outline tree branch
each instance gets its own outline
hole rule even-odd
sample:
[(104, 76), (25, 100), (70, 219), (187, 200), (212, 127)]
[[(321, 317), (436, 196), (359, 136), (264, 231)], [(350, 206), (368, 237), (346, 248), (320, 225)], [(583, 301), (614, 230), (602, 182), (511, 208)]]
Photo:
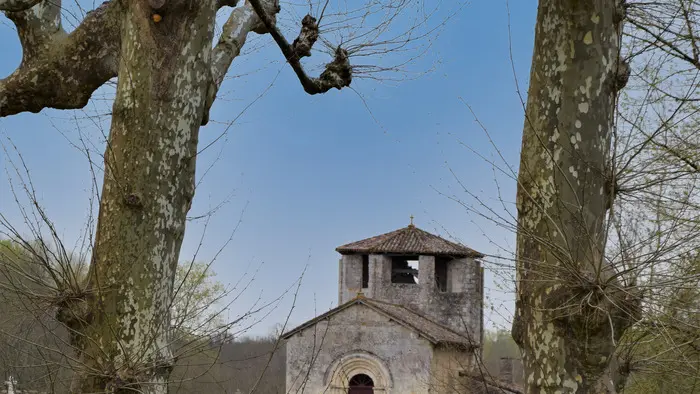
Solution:
[(332, 88), (341, 89), (350, 85), (352, 78), (352, 70), (347, 51), (338, 46), (333, 61), (327, 64), (324, 71), (319, 78), (312, 78), (307, 75), (300, 61), (300, 57), (310, 56), (310, 51), (318, 36), (318, 26), (315, 18), (308, 14), (302, 21), (302, 30), (291, 46), (276, 25), (275, 21), (264, 8), (260, 0), (248, 0), (268, 31), (277, 43), (288, 62), (292, 67), (307, 94), (315, 94), (324, 93)]
[(690, 157), (668, 145), (658, 141), (654, 140), (653, 139), (652, 143), (660, 147), (673, 156), (680, 160), (684, 163), (694, 171), (700, 173), (700, 164), (696, 163), (694, 159)]
[(685, 53), (676, 45), (663, 37), (659, 34), (655, 33), (649, 28), (642, 23), (630, 18), (629, 21), (632, 25), (648, 34), (658, 42), (653, 42), (649, 41), (650, 44), (660, 49), (665, 51), (671, 55), (687, 62), (700, 70), (700, 61)]
[(223, 26), (223, 30), (219, 40), (213, 51), (211, 71), (212, 70), (213, 81), (218, 89), (223, 81), (224, 77), (234, 58), (238, 56), (246, 40), (248, 33), (259, 27), (261, 20), (249, 4), (244, 5), (246, 6), (235, 8)]
[(38, 112), (44, 108), (70, 109), (81, 108), (86, 105), (92, 93), (110, 79), (117, 75), (117, 67), (120, 44), (120, 2), (106, 2), (86, 16), (83, 22), (69, 35), (64, 33), (60, 27), (60, 3), (54, 0), (40, 3), (30, 10), (7, 14), (17, 26), (25, 54), (21, 65), (10, 76), (0, 80), (0, 118), (27, 111)]
[[(260, 31), (262, 23), (258, 16), (250, 5), (247, 2), (244, 6), (234, 9), (225, 23), (219, 40), (213, 51), (211, 67), (211, 76), (210, 85), (208, 88), (202, 125), (207, 125), (209, 118), (209, 112), (217, 93), (232, 62), (240, 53), (250, 31)], [(236, 0), (231, 1), (219, 0), (218, 4), (226, 3), (225, 5), (236, 4)]]
[(55, 40), (65, 37), (65, 33), (62, 28), (61, 23), (61, 0), (49, 1), (45, 0), (36, 4), (30, 8), (15, 12), (6, 12), (6, 16), (15, 24), (23, 50), (23, 64), (42, 51), (47, 51)]
[(234, 7), (238, 4), (238, 0), (217, 0), (217, 9), (221, 8), (225, 6)]
[(28, 9), (34, 6), (43, 0), (0, 0), (0, 11), (7, 11), (12, 12), (23, 11)]

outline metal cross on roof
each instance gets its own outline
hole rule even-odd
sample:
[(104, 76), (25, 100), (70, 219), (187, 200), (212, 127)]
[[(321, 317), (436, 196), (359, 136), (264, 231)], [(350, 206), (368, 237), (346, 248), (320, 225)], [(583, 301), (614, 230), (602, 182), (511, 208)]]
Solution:
[(410, 224), (411, 226), (415, 225), (413, 223), (414, 216), (412, 214), (410, 217)]

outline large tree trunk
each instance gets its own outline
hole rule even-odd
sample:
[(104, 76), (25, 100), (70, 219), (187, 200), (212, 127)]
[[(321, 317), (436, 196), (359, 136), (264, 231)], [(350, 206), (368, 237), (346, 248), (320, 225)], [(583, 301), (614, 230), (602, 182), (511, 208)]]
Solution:
[(513, 336), (521, 348), (525, 369), (526, 389), (527, 393), (614, 393), (614, 385), (606, 371), (614, 354), (616, 342), (629, 323), (629, 313), (635, 308), (635, 301), (619, 283), (604, 258), (606, 234), (606, 214), (614, 195), (610, 164), (610, 147), (616, 94), (625, 82), (625, 65), (619, 62), (620, 25), (624, 15), (622, 3), (611, 0), (541, 0), (538, 11), (534, 51), (523, 136), (517, 195), (518, 222), (517, 247), (517, 297)]
[(173, 6), (157, 11), (162, 19), (158, 22), (152, 16), (153, 11), (144, 0), (123, 3), (129, 8), (122, 13), (121, 34), (121, 57), (118, 71), (119, 77), (109, 140), (105, 154), (105, 176), (90, 274), (90, 310), (94, 313), (86, 322), (88, 326), (81, 330), (83, 335), (81, 360), (84, 368), (74, 390), (80, 392), (128, 392), (167, 393), (167, 381), (173, 362), (169, 347), (169, 313), (175, 268), (184, 234), (186, 218), (193, 196), (198, 133), (203, 116), (210, 78), (210, 61), (216, 2), (170, 2)]
[[(239, 54), (250, 31), (271, 34), (307, 92), (314, 95), (351, 85), (352, 73), (347, 50), (337, 47), (334, 58), (317, 79), (308, 76), (301, 63), (318, 38), (318, 23), (310, 14), (303, 18), (300, 36), (290, 44), (275, 24), (280, 9), (278, 0), (249, 0), (242, 4), (235, 0), (109, 0), (87, 14), (79, 26), (68, 34), (61, 26), (61, 0), (0, 0), (0, 9), (14, 22), (23, 48), (23, 61), (14, 73), (0, 80), (0, 117), (47, 108), (83, 108), (95, 90), (114, 77), (119, 77), (105, 157), (105, 174), (95, 240), (87, 285), (57, 282), (59, 293), (51, 303), (57, 317), (71, 332), (71, 342), (77, 353), (71, 392), (166, 393), (174, 360), (169, 348), (170, 315), (174, 277), (188, 213), (194, 194), (195, 167), (199, 126), (207, 123), (209, 110), (233, 59)], [(217, 8), (233, 6), (216, 47), (211, 48)]]

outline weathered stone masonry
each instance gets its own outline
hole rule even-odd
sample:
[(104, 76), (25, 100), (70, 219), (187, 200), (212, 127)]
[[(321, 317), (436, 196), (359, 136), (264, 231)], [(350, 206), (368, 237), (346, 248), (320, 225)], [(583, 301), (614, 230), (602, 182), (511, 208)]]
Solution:
[(342, 256), (339, 263), (339, 306), (286, 333), (287, 369), (287, 392), (322, 393), (451, 393), (455, 392), (480, 393), (493, 386), (484, 382), (474, 384), (474, 370), (482, 341), (483, 321), (483, 270), (478, 259), (484, 255), (467, 247), (445, 240), (410, 225), (399, 230), (342, 246), (336, 249)]

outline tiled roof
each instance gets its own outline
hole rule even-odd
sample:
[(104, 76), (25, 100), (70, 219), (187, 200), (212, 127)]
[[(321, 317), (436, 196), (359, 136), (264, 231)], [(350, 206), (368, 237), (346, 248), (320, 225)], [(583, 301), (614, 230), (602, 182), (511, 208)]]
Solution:
[(282, 338), (287, 339), (299, 332), (353, 305), (364, 305), (382, 314), (387, 316), (398, 323), (417, 332), (422, 336), (435, 345), (457, 345), (472, 348), (476, 347), (468, 338), (414, 311), (402, 306), (388, 303), (361, 296), (359, 296), (335, 308), (283, 334)]
[(455, 257), (484, 257), (484, 255), (472, 249), (457, 243), (449, 241), (420, 229), (412, 225), (401, 229), (341, 246), (335, 249), (342, 254), (353, 254), (358, 253), (369, 254), (392, 253), (424, 255), (443, 255)]

